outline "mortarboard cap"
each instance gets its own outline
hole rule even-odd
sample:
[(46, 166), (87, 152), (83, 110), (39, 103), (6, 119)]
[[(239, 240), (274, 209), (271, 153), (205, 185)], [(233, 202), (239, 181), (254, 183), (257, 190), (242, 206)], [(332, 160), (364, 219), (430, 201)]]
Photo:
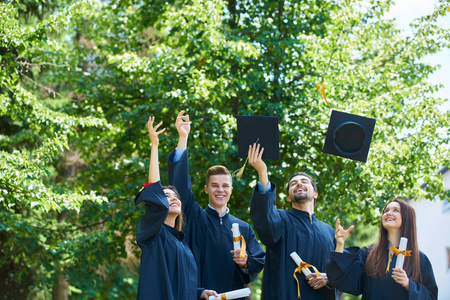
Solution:
[(363, 162), (366, 162), (374, 129), (375, 125), (375, 119), (360, 116), (343, 112), (333, 110), (331, 114), (330, 120), (326, 136), (324, 147), (322, 152), (347, 158)]
[(263, 159), (272, 159), (279, 160), (279, 136), (278, 117), (268, 116), (236, 116), (237, 122), (238, 156), (245, 159), (248, 155), (249, 146), (256, 142), (260, 144), (264, 148)]

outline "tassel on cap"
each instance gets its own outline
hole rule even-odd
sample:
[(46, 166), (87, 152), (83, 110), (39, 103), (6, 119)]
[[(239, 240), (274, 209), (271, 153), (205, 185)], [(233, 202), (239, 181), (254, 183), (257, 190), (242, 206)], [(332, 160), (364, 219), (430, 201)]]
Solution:
[[(241, 179), (243, 175), (244, 170), (247, 162), (248, 162), (248, 155), (244, 163), (243, 167), (242, 167), (239, 169), (232, 172), (232, 175), (238, 178), (239, 179)], [(258, 137), (255, 143), (256, 143), (260, 140), (259, 139)]]
[(329, 107), (330, 107), (330, 105), (326, 98), (325, 91), (325, 85), (322, 81), (321, 83), (317, 83), (316, 86), (316, 87)]

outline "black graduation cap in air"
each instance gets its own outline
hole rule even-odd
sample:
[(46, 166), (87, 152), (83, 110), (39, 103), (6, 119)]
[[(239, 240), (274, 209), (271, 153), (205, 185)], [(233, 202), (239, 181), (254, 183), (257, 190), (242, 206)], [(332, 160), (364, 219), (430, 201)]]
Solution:
[(255, 142), (260, 144), (260, 147), (264, 147), (263, 159), (272, 159), (279, 160), (279, 136), (278, 117), (268, 116), (236, 116), (237, 122), (238, 156), (245, 159), (248, 155), (249, 145), (253, 145)]
[(360, 116), (348, 113), (332, 110), (329, 124), (326, 136), (324, 147), (322, 152), (325, 153), (363, 162), (366, 162), (374, 129), (375, 125), (375, 119)]

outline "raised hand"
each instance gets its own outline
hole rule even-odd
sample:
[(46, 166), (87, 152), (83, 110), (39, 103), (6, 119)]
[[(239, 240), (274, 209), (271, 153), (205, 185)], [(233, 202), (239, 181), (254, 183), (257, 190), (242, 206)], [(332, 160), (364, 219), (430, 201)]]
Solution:
[(177, 146), (178, 149), (186, 149), (187, 147), (187, 139), (190, 132), (190, 126), (189, 115), (184, 115), (185, 111), (183, 109), (178, 115), (175, 122), (175, 127), (176, 127), (179, 134), (179, 140)]
[(260, 144), (258, 144), (254, 143), (253, 145), (249, 145), (248, 157), (248, 161), (251, 166), (253, 166), (258, 173), (259, 175), (259, 181), (264, 185), (262, 186), (266, 187), (268, 180), (267, 167), (266, 165), (262, 159), (263, 151), (264, 153), (264, 148), (260, 148)]
[(176, 119), (175, 125), (180, 136), (182, 137), (186, 137), (189, 135), (190, 129), (189, 115), (184, 115), (185, 111), (183, 109), (178, 115)]
[(253, 146), (249, 145), (248, 157), (248, 161), (250, 165), (254, 167), (258, 172), (263, 171), (267, 171), (267, 167), (263, 160), (262, 161), (262, 157), (264, 150), (262, 147), (260, 151), (260, 144), (258, 144), (254, 143)]
[(151, 151), (149, 169), (149, 174), (148, 181), (151, 183), (156, 182), (160, 180), (159, 165), (158, 149), (159, 141), (159, 135), (166, 130), (164, 128), (158, 131), (158, 128), (162, 125), (162, 121), (155, 126), (153, 126), (156, 117), (150, 116), (147, 123), (147, 128), (151, 141)]
[(336, 221), (336, 225), (335, 238), (337, 243), (336, 248), (336, 252), (343, 252), (343, 246), (351, 230), (353, 230), (354, 226), (355, 225), (351, 225), (346, 231), (340, 224), (340, 220), (338, 218)]
[(159, 143), (159, 137), (158, 139), (159, 134), (160, 134), (165, 131), (165, 128), (162, 129), (158, 131), (157, 129), (162, 125), (162, 121), (157, 124), (157, 125), (153, 127), (154, 122), (156, 117), (150, 116), (147, 123), (147, 129), (149, 134), (150, 140), (151, 138), (152, 145), (158, 145)]

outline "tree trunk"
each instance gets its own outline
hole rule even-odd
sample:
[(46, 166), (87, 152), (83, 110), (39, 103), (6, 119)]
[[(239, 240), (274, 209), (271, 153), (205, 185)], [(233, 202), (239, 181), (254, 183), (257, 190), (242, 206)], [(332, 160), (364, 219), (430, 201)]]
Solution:
[[(76, 152), (70, 151), (65, 152), (64, 162), (59, 172), (61, 177), (65, 178), (65, 180), (74, 180), (76, 177), (76, 168), (79, 161), (80, 154)], [(69, 284), (67, 275), (61, 272), (57, 272), (54, 279), (54, 284), (52, 290), (52, 300), (69, 300)], [(68, 216), (68, 211), (62, 211), (57, 214), (57, 219), (58, 223), (65, 222)], [(61, 269), (65, 269), (63, 265)]]
[(52, 300), (68, 300), (69, 298), (69, 284), (63, 274), (58, 274), (54, 283), (52, 291)]

